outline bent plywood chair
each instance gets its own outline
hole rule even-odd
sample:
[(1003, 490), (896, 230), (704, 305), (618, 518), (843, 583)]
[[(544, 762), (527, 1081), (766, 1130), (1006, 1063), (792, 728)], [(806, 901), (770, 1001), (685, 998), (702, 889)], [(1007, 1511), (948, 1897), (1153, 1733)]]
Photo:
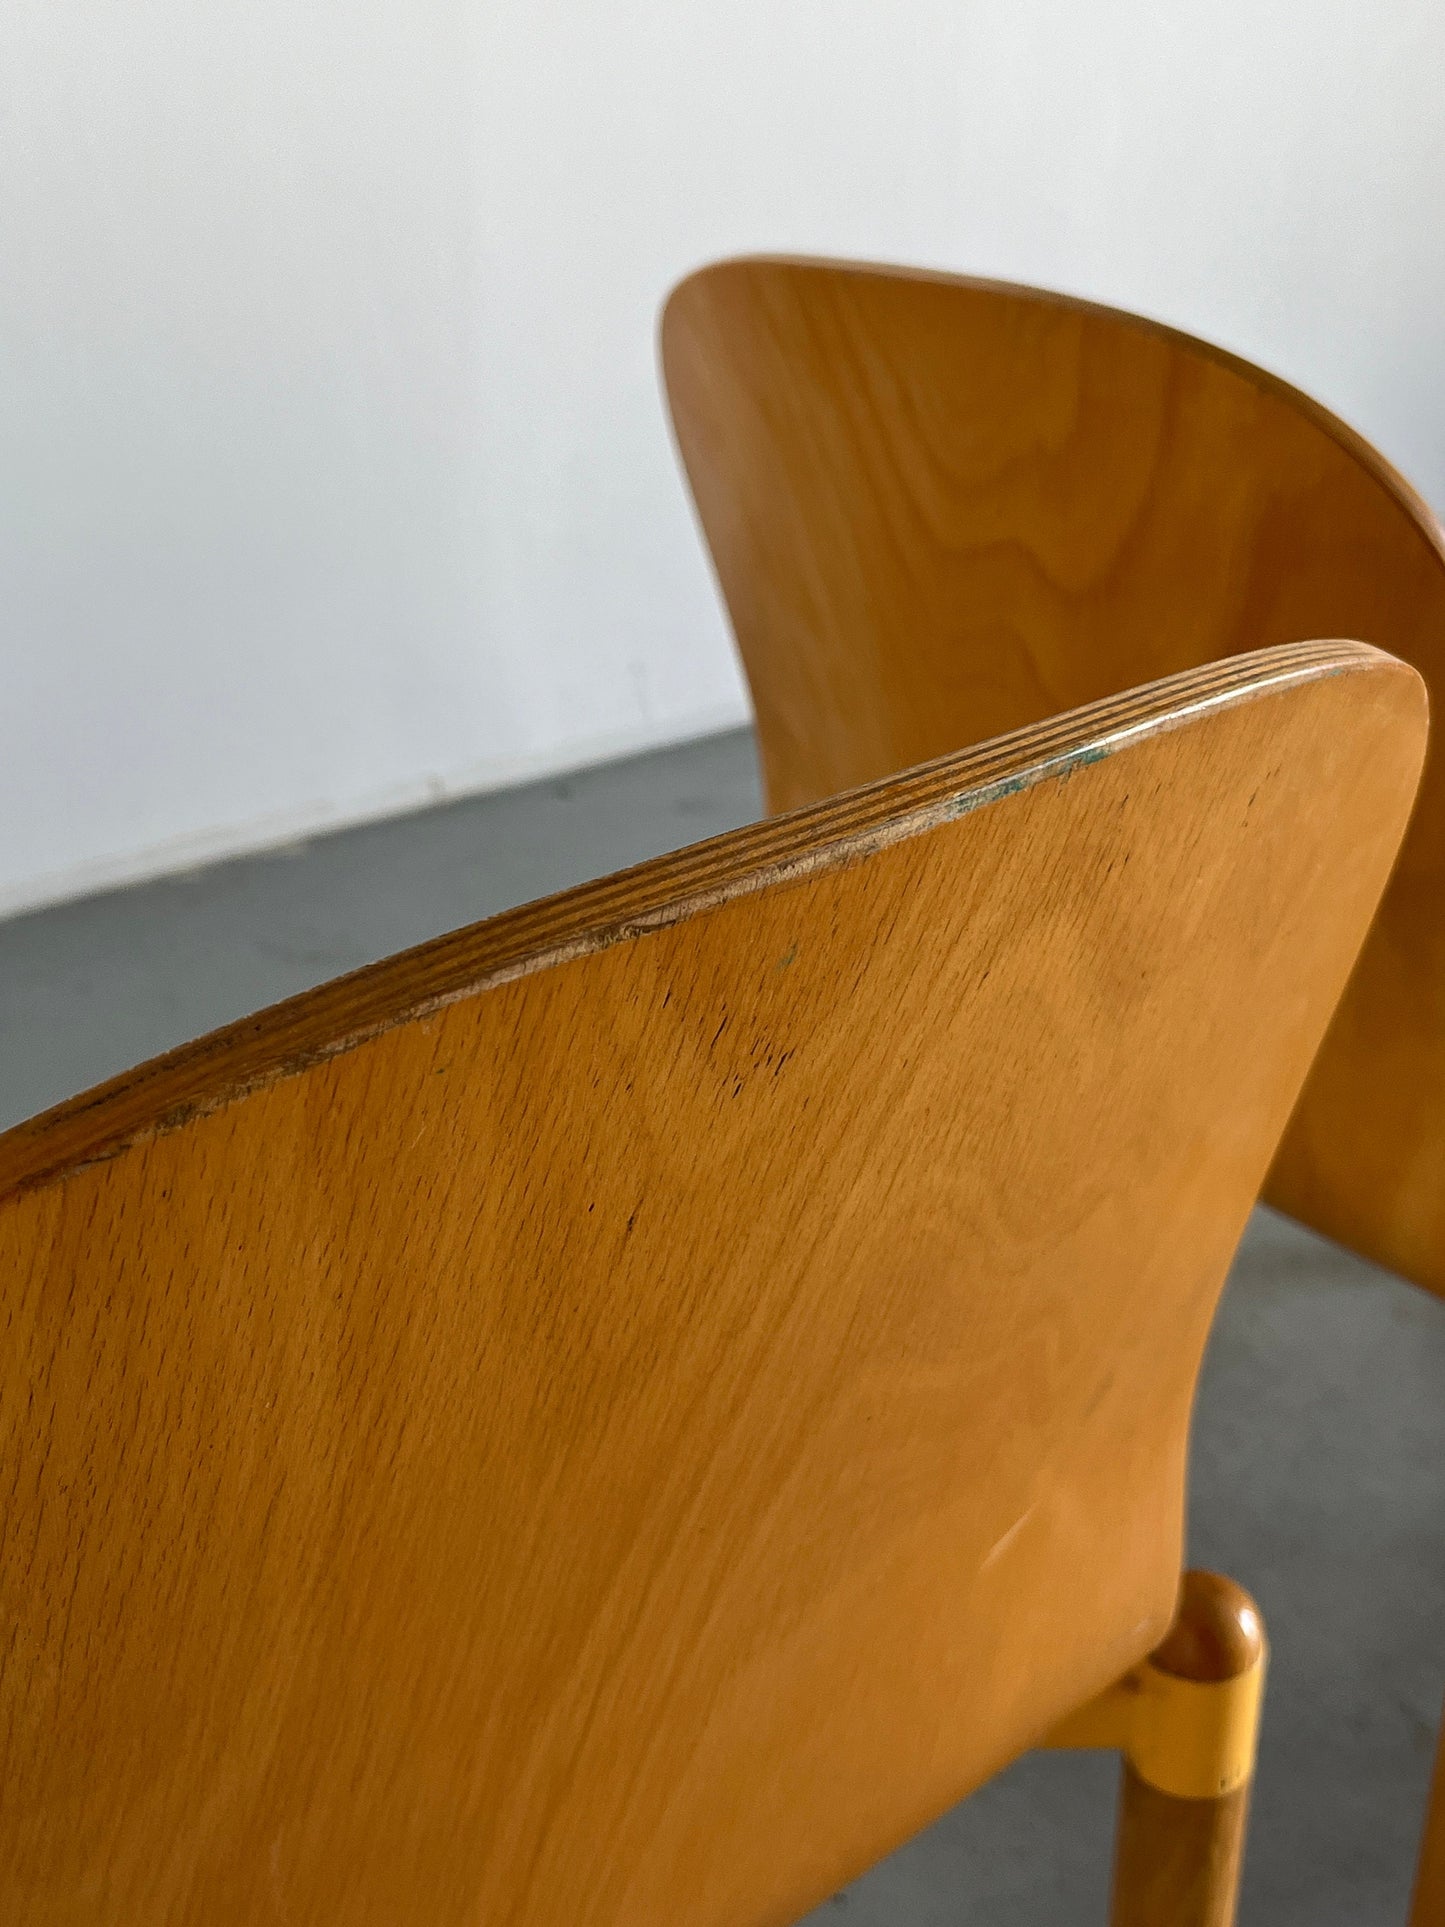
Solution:
[[(665, 375), (678, 441), (751, 687), (769, 805), (787, 809), (1169, 673), (1308, 635), (1356, 635), (1412, 663), (1432, 691), (1445, 690), (1445, 537), (1423, 502), (1368, 444), (1298, 391), (1209, 345), (1126, 314), (1032, 290), (952, 277), (822, 262), (738, 259), (699, 271), (671, 294), (661, 327)], [(1379, 918), (1283, 1145), (1266, 1193), (1279, 1207), (1404, 1276), (1445, 1293), (1445, 757), (1430, 755), (1417, 811)]]
[[(663, 361), (676, 435), (752, 689), (766, 787), (773, 808), (787, 808), (1161, 675), (1253, 648), (1320, 633), (1361, 636), (1414, 664), (1433, 693), (1445, 692), (1445, 535), (1424, 502), (1372, 447), (1305, 395), (1216, 347), (1137, 317), (1036, 290), (941, 275), (817, 261), (750, 259), (707, 267), (676, 288), (663, 315)], [(1432, 753), (1398, 869), (1264, 1190), (1274, 1205), (1421, 1285), (1445, 1295), (1445, 762)], [(1415, 1914), (1419, 1927), (1445, 1927), (1445, 1720)]]
[(270, 1918), (302, 1927), (760, 1927), (794, 1917), (1038, 1740), (1122, 1745), (1128, 1760), (1114, 1918), (1200, 1927), (1229, 1920), (1259, 1680), (1259, 1628), (1224, 1582), (1179, 1584), (1187, 1429), (1201, 1351), (1233, 1247), (1386, 880), (1423, 755), (1424, 694), (1410, 670), (1360, 644), (1316, 642), (1206, 668), (492, 920), (242, 1022), (0, 1137), (0, 1599), (0, 1918), (55, 1927), (236, 1927)]

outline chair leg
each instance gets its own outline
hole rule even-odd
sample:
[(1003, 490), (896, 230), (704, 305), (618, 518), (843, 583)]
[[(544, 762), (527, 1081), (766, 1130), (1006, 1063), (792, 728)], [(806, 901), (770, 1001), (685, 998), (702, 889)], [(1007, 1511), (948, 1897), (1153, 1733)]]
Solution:
[(1410, 1919), (1411, 1927), (1445, 1927), (1445, 1709), (1442, 1709), (1441, 1727)]
[(1182, 1799), (1150, 1787), (1127, 1760), (1123, 1764), (1110, 1921), (1117, 1927), (1233, 1927), (1247, 1818), (1248, 1784), (1216, 1799)]
[(1185, 1573), (1174, 1625), (1154, 1653), (1096, 1700), (1063, 1722), (1044, 1743), (1052, 1747), (1118, 1747), (1124, 1755), (1111, 1917), (1112, 1927), (1233, 1927), (1267, 1650), (1260, 1618), (1251, 1598), (1233, 1582), (1205, 1572)]
[(1226, 1579), (1198, 1572), (1185, 1574), (1175, 1626), (1141, 1669), (1144, 1702), (1152, 1702), (1152, 1716), (1138, 1719), (1124, 1758), (1110, 1927), (1231, 1927), (1234, 1923), (1263, 1680), (1265, 1645), (1259, 1614), (1248, 1594)]

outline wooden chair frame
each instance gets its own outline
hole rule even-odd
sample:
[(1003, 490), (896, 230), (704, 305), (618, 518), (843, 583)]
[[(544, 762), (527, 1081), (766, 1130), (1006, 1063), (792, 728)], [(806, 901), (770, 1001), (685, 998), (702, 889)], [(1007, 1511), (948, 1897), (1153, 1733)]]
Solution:
[[(690, 275), (670, 296), (662, 322), (662, 355), (674, 430), (753, 693), (767, 794), (782, 809), (1155, 675), (1307, 634), (1357, 634), (1414, 664), (1435, 697), (1445, 688), (1445, 530), (1416, 490), (1361, 436), (1298, 389), (1212, 344), (1134, 315), (1039, 289), (866, 263), (759, 256), (721, 262)], [(1445, 1291), (1445, 757), (1434, 751), (1392, 886), (1264, 1189), (1275, 1206), (1431, 1291)], [(1412, 1911), (1413, 1927), (1445, 1927), (1445, 1717)]]
[(1180, 1572), (1187, 1430), (1202, 1349), (1238, 1234), (1386, 881), (1424, 756), (1424, 693), (1414, 672), (1365, 645), (1321, 641), (1215, 664), (456, 933), (203, 1039), (0, 1137), (0, 1603), (0, 1917), (61, 1927), (245, 1927), (272, 1914), (299, 1926), (764, 1927), (815, 1903), (1038, 1740), (1120, 1744), (1127, 1760), (1114, 1904), (1117, 1926), (1223, 1927), (1232, 1912), (1263, 1653), (1257, 1616), (1237, 1588)]

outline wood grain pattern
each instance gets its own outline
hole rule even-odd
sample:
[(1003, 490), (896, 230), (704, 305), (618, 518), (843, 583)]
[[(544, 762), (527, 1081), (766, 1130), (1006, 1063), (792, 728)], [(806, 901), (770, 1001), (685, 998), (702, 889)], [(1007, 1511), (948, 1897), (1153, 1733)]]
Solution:
[[(1203, 343), (1135, 317), (1040, 292), (959, 278), (823, 262), (743, 259), (703, 270), (674, 291), (663, 319), (663, 359), (676, 432), (752, 689), (769, 798), (784, 809), (1208, 659), (1310, 635), (1357, 635), (1413, 663), (1433, 692), (1445, 688), (1445, 538), (1425, 505), (1362, 439), (1286, 384)], [(1399, 869), (1268, 1184), (1272, 1203), (1436, 1292), (1445, 1284), (1445, 757), (1432, 753)]]
[(1150, 1649), (1170, 1620), (1178, 1572), (1187, 1424), (1202, 1345), (1236, 1238), (1384, 883), (1409, 807), (1425, 730), (1419, 680), (1377, 652), (1346, 643), (1297, 647), (1210, 668), (484, 924), (240, 1024), (0, 1139), (0, 1918), (46, 1927), (399, 1927), (760, 1927), (792, 1918), (978, 1783)]
[(1150, 1786), (1127, 1762), (1122, 1766), (1114, 1883), (1111, 1898), (1110, 1927), (1234, 1927), (1251, 1788), (1248, 1784), (1216, 1800), (1181, 1800)]

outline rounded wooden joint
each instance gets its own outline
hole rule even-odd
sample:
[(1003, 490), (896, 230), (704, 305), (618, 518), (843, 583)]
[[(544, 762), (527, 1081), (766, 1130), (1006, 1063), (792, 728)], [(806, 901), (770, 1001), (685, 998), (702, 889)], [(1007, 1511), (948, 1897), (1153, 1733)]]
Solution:
[(1156, 1790), (1183, 1799), (1217, 1799), (1247, 1784), (1253, 1773), (1267, 1653), (1261, 1616), (1250, 1595), (1230, 1580), (1201, 1571), (1184, 1575), (1176, 1619), (1164, 1641), (1134, 1673), (1137, 1697), (1124, 1750), (1137, 1775)]
[(1266, 1644), (1261, 1616), (1251, 1596), (1233, 1580), (1211, 1572), (1192, 1570), (1183, 1574), (1175, 1618), (1167, 1636), (1149, 1657), (1149, 1664), (1179, 1677), (1202, 1682), (1223, 1682), (1242, 1676), (1265, 1658)]

